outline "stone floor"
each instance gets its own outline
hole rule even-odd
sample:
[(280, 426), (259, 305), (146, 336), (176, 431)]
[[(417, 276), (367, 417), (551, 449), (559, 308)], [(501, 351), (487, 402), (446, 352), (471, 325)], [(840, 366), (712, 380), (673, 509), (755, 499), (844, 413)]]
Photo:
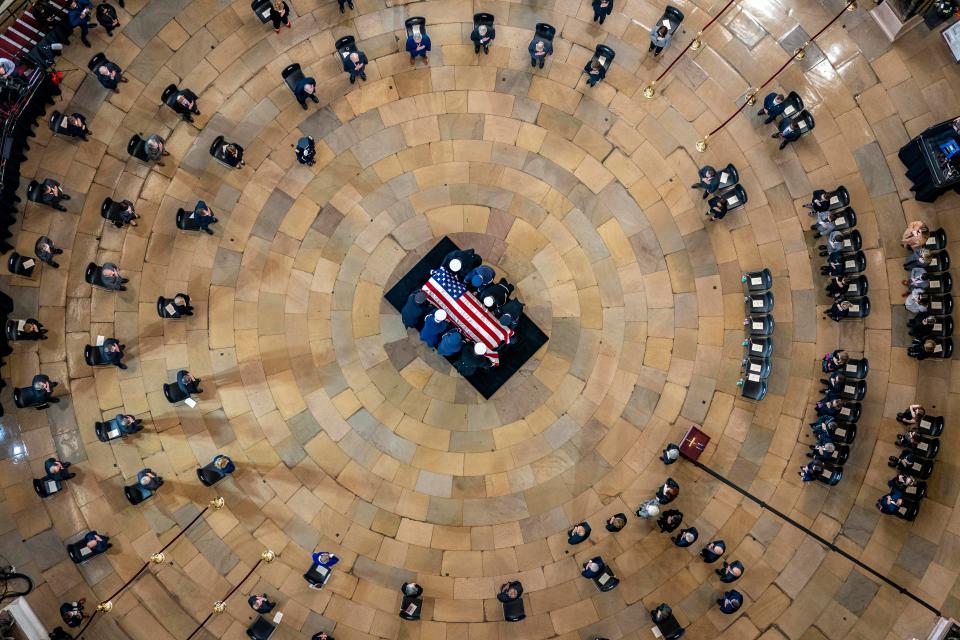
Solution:
[[(38, 129), (23, 175), (58, 178), (73, 196), (66, 214), (26, 204), (15, 244), (28, 254), (41, 233), (67, 248), (60, 270), (41, 267), (32, 280), (3, 276), (21, 315), (34, 315), (50, 328), (50, 341), (18, 345), (2, 375), (21, 386), (39, 369), (62, 383), (66, 398), (47, 412), (14, 411), (6, 388), (0, 468), (0, 554), (37, 580), (29, 601), (51, 627), (63, 599), (107, 597), (217, 493), (228, 503), (173, 547), (167, 564), (140, 578), (86, 637), (183, 640), (269, 546), (281, 557), (258, 571), (200, 637), (240, 639), (251, 615), (241, 596), (257, 589), (277, 597), (283, 615), (278, 640), (334, 629), (337, 640), (377, 638), (438, 640), (651, 638), (646, 608), (669, 601), (693, 639), (887, 640), (926, 636), (934, 618), (918, 605), (687, 464), (668, 469), (683, 487), (678, 503), (705, 540), (719, 536), (748, 568), (738, 586), (747, 599), (738, 616), (722, 616), (711, 603), (723, 586), (697, 558), (635, 518), (615, 537), (602, 530), (604, 517), (636, 507), (667, 475), (656, 453), (695, 422), (714, 439), (705, 462), (950, 615), (960, 615), (960, 520), (956, 417), (960, 412), (960, 375), (950, 362), (914, 362), (905, 357), (899, 239), (905, 221), (920, 218), (960, 239), (960, 199), (954, 193), (932, 205), (913, 202), (895, 151), (911, 136), (957, 112), (960, 72), (938, 36), (921, 27), (890, 47), (863, 9), (847, 14), (777, 85), (800, 92), (817, 119), (814, 134), (780, 153), (757, 117), (742, 114), (698, 154), (693, 145), (843, 5), (839, 0), (742, 0), (705, 35), (705, 47), (679, 64), (649, 102), (638, 93), (723, 4), (718, 0), (678, 0), (688, 25), (659, 61), (647, 56), (647, 31), (664, 6), (649, 0), (620, 1), (604, 26), (593, 24), (586, 0), (393, 2), (356, 0), (357, 11), (341, 15), (333, 0), (289, 0), (297, 19), (279, 35), (257, 21), (247, 2), (127, 0), (122, 29), (109, 39), (97, 28), (92, 51), (75, 44), (64, 53), (65, 92), (57, 108), (88, 113), (94, 139), (82, 144)], [(476, 249), (510, 278), (550, 341), (490, 402), (483, 402), (440, 358), (417, 347), (381, 295), (417, 258), (445, 234)], [(872, 366), (859, 436), (839, 487), (802, 486), (799, 480), (820, 355), (840, 345), (867, 354)], [(873, 314), (864, 322), (832, 323), (818, 313), (825, 305), (803, 204), (813, 188), (849, 188), (867, 253)], [(912, 524), (880, 517), (872, 504), (885, 489), (898, 409), (915, 398), (948, 417), (943, 449), (920, 518)], [(740, 272), (763, 266), (775, 273), (776, 352), (770, 395), (758, 405), (737, 397), (742, 312)], [(700, 163), (738, 166), (750, 203), (718, 224), (706, 223), (699, 195), (688, 188)], [(79, 473), (63, 494), (40, 503), (29, 483), (54, 451), (74, 462)], [(397, 47), (404, 17), (426, 15), (434, 47), (429, 67), (412, 68)], [(79, 569), (69, 562), (61, 543), (89, 527), (113, 535), (111, 553)], [(127, 344), (129, 370), (88, 368), (81, 349), (98, 335), (114, 335)], [(350, 86), (334, 55), (334, 39), (352, 32), (371, 60), (366, 83)], [(196, 409), (167, 405), (160, 387), (184, 366), (205, 379)], [(92, 423), (121, 411), (146, 418), (143, 434), (111, 445), (96, 441)], [(175, 230), (174, 212), (200, 198), (211, 204), (221, 221), (212, 237)], [(147, 166), (127, 157), (124, 145), (133, 132), (160, 133), (170, 142), (166, 166)], [(93, 259), (116, 261), (131, 282), (125, 294), (90, 291), (82, 270)], [(192, 126), (158, 105), (161, 90), (172, 81), (197, 91), (203, 113)], [(320, 104), (302, 112), (279, 76), (294, 61), (319, 80)], [(157, 498), (137, 508), (126, 504), (119, 489), (146, 465), (168, 478)], [(515, 626), (502, 623), (494, 588), (513, 577), (523, 580), (528, 618)], [(89, 55), (101, 49), (131, 77), (118, 94), (107, 94), (84, 69)], [(526, 49), (535, 21), (549, 21), (559, 30), (554, 55), (543, 70), (530, 70)], [(477, 59), (467, 38), (472, 12), (483, 9), (497, 14), (497, 39), (488, 56)], [(343, 557), (327, 589), (311, 592), (300, 577), (318, 547)], [(578, 562), (597, 553), (614, 566), (622, 584), (604, 595), (578, 575)], [(132, 199), (144, 219), (132, 230), (105, 226), (98, 209), (105, 196)], [(239, 472), (214, 490), (199, 486), (193, 470), (217, 452), (232, 455)], [(579, 72), (599, 41), (616, 48), (617, 59), (605, 82), (589, 90)], [(397, 586), (411, 578), (427, 589), (423, 622), (400, 624)], [(217, 133), (246, 145), (248, 167), (228, 172), (206, 154)], [(191, 294), (198, 313), (186, 321), (159, 321), (154, 299), (183, 290)], [(296, 164), (291, 145), (303, 133), (316, 137), (319, 163), (309, 168)], [(590, 542), (570, 549), (563, 531), (585, 517), (595, 525)]]

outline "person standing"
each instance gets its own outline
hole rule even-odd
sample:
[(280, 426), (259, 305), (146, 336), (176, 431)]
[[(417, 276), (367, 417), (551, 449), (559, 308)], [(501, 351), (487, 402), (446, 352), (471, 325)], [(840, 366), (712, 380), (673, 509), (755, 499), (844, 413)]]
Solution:
[(73, 28), (79, 27), (81, 32), (81, 41), (87, 49), (92, 46), (87, 37), (90, 29), (97, 26), (89, 21), (89, 15), (92, 5), (91, 0), (72, 0), (68, 6), (68, 23)]
[(536, 67), (543, 68), (547, 56), (552, 55), (553, 51), (552, 42), (543, 39), (535, 35), (528, 48), (531, 58), (531, 66)]
[(474, 44), (475, 54), (479, 54), (481, 46), (485, 54), (489, 54), (489, 45), (495, 38), (495, 30), (492, 26), (482, 25), (477, 25), (471, 33), (471, 40)]
[(101, 0), (96, 9), (96, 17), (99, 24), (105, 28), (108, 36), (112, 37), (113, 31), (119, 27), (120, 23), (117, 14), (116, 9), (105, 0)]
[(411, 57), (410, 64), (415, 66), (417, 57), (423, 57), (426, 64), (430, 64), (428, 55), (431, 50), (431, 42), (429, 36), (424, 33), (413, 33), (408, 37), (405, 48)]
[(768, 124), (772, 122), (783, 113), (787, 106), (785, 102), (785, 96), (776, 92), (770, 92), (764, 99), (763, 106), (758, 112), (759, 116), (768, 115), (763, 124)]
[(344, 70), (350, 75), (350, 83), (354, 84), (358, 76), (365, 82), (367, 79), (365, 71), (368, 60), (364, 52), (360, 51), (353, 51), (348, 57), (344, 59)]
[(660, 24), (662, 25), (655, 25), (650, 32), (650, 40), (651, 42), (648, 51), (654, 52), (654, 57), (658, 57), (662, 51), (670, 42), (672, 38), (672, 35), (666, 25)]
[(603, 24), (607, 16), (611, 14), (613, 9), (613, 0), (592, 0), (592, 6), (594, 14), (593, 17), (593, 21)]
[(303, 110), (307, 110), (306, 100), (311, 99), (316, 103), (320, 103), (316, 93), (316, 80), (312, 77), (305, 77), (296, 83), (294, 90), (294, 94), (298, 102)]
[(286, 25), (287, 29), (292, 27), (289, 19), (290, 13), (290, 8), (284, 0), (275, 0), (270, 10), (270, 18), (274, 26), (275, 33), (279, 33), (281, 25)]

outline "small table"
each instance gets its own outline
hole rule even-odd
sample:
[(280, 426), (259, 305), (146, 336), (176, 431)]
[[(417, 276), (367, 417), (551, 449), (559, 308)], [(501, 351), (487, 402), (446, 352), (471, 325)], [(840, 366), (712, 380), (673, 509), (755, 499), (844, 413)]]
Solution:
[(499, 366), (499, 355), (496, 350), (514, 335), (514, 331), (508, 327), (503, 326), (491, 312), (450, 272), (443, 268), (431, 270), (431, 276), (421, 289), (427, 296), (431, 303), (447, 312), (449, 318), (460, 329), (467, 340), (485, 345), (488, 351), (486, 356), (495, 366)]

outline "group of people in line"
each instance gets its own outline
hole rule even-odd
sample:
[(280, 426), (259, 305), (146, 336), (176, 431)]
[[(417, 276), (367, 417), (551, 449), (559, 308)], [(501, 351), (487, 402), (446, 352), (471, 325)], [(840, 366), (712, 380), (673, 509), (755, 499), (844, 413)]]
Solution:
[(897, 436), (896, 443), (901, 450), (899, 456), (890, 456), (887, 465), (898, 472), (887, 483), (889, 491), (878, 499), (876, 505), (879, 511), (886, 515), (893, 515), (908, 520), (915, 519), (919, 511), (919, 505), (926, 494), (927, 479), (932, 475), (935, 458), (939, 448), (939, 441), (937, 437), (943, 432), (943, 417), (928, 416), (924, 407), (919, 404), (911, 404), (905, 410), (898, 413), (895, 419), (907, 428), (904, 433)]
[[(785, 95), (777, 92), (771, 92), (764, 98), (763, 106), (758, 112), (757, 116), (766, 116), (765, 124), (773, 123), (779, 118), (777, 125), (777, 131), (770, 136), (774, 139), (781, 139), (779, 150), (783, 150), (787, 145), (799, 139), (805, 132), (796, 118), (787, 115), (787, 110), (790, 105)], [(797, 115), (802, 112), (798, 111)]]
[(846, 258), (852, 255), (846, 243), (855, 225), (848, 217), (854, 215), (852, 209), (838, 207), (837, 194), (846, 190), (841, 186), (831, 192), (821, 189), (814, 190), (810, 203), (802, 205), (815, 220), (810, 227), (816, 238), (826, 238), (825, 244), (818, 245), (818, 252), (821, 257), (827, 257), (827, 262), (821, 268), (821, 274), (829, 277), (824, 291), (834, 299), (832, 304), (825, 312), (825, 317), (837, 322), (849, 317), (860, 317), (864, 312), (860, 306), (860, 301), (848, 295), (850, 284), (858, 272), (854, 270), (848, 271)]
[(901, 282), (906, 288), (903, 294), (905, 309), (915, 315), (908, 320), (909, 332), (913, 339), (907, 350), (909, 356), (920, 361), (938, 355), (938, 342), (933, 339), (934, 328), (938, 323), (943, 324), (951, 314), (940, 315), (931, 311), (931, 280), (935, 278), (940, 281), (939, 273), (949, 267), (949, 257), (945, 250), (939, 252), (929, 248), (930, 229), (923, 221), (911, 221), (905, 230), (901, 240), (904, 247), (912, 252), (903, 264), (908, 276)]

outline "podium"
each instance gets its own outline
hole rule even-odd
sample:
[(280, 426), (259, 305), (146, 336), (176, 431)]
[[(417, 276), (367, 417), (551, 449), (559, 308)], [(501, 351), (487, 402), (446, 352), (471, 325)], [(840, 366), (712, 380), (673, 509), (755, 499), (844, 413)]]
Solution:
[(703, 452), (710, 441), (710, 437), (703, 432), (696, 426), (691, 426), (686, 433), (680, 443), (679, 448), (682, 455), (688, 459), (695, 462)]

